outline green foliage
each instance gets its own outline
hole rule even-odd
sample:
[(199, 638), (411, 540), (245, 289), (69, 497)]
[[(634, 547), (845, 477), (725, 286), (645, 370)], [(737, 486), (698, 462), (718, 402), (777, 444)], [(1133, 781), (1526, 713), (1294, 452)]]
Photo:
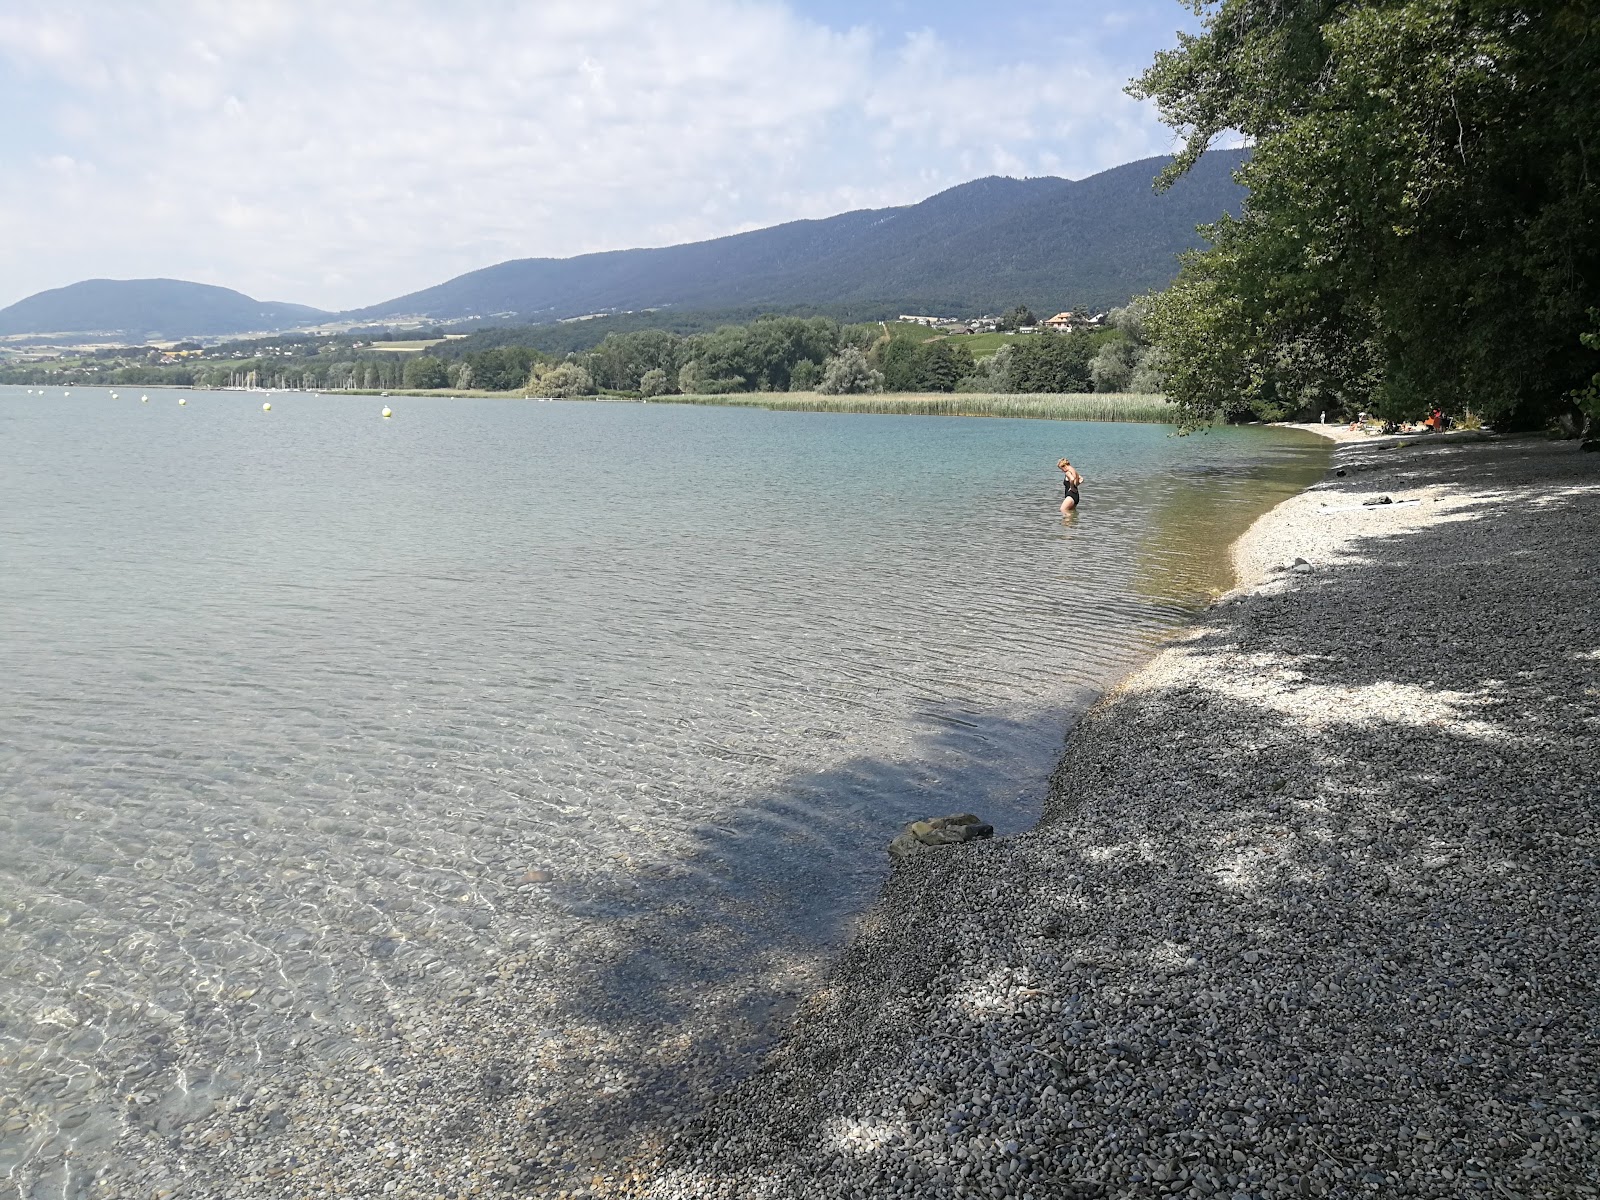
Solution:
[(600, 387), (623, 390), (639, 390), (643, 376), (649, 371), (660, 371), (665, 376), (675, 376), (681, 365), (678, 356), (681, 339), (673, 333), (658, 328), (636, 332), (608, 334), (584, 359), (587, 368)]
[(527, 347), (507, 346), (469, 354), (465, 360), (470, 369), (474, 387), (490, 391), (509, 391), (522, 387), (536, 366), (542, 366), (549, 360)]
[(791, 373), (799, 362), (819, 362), (833, 354), (840, 344), (840, 326), (829, 318), (765, 317), (743, 326), (724, 326), (712, 332), (684, 338), (679, 350), (686, 371), (691, 364), (694, 368), (680, 384), (683, 391), (710, 394), (752, 390), (785, 392), (791, 388)]
[(884, 376), (872, 367), (865, 353), (853, 346), (846, 346), (826, 362), (817, 391), (826, 395), (843, 395), (876, 392), (883, 389)]
[(920, 344), (908, 338), (891, 336), (879, 349), (876, 358), (886, 390), (893, 392), (908, 392), (920, 390), (916, 385), (918, 377), (917, 359)]
[(840, 347), (853, 347), (865, 353), (869, 351), (879, 338), (882, 330), (881, 324), (876, 322), (843, 325), (840, 331)]
[(1037, 319), (1031, 310), (1025, 305), (1019, 304), (1003, 313), (997, 321), (997, 328), (1001, 331), (1013, 331), (1017, 329), (1036, 325)]
[(960, 344), (966, 347), (976, 360), (981, 360), (994, 354), (1004, 347), (1012, 346), (1018, 339), (1012, 333), (990, 333), (967, 335), (960, 338)]
[[(1571, 393), (1570, 399), (1582, 416), (1583, 425), (1578, 431), (1584, 436), (1593, 436), (1594, 430), (1600, 426), (1600, 369), (1597, 369), (1588, 382)], [(1600, 351), (1600, 308), (1591, 308), (1588, 313), (1589, 322), (1592, 328), (1579, 336), (1580, 345), (1590, 350)]]
[(1149, 395), (1166, 394), (1167, 360), (1166, 352), (1159, 346), (1147, 346), (1135, 353), (1135, 364), (1126, 389), (1131, 394)]
[(1001, 346), (991, 354), (976, 361), (972, 373), (957, 383), (956, 391), (966, 393), (1006, 393), (1012, 391), (1012, 363), (1016, 353), (1014, 344), (1008, 343)]
[(1027, 393), (1066, 393), (1091, 391), (1092, 385), (1089, 364), (1099, 347), (1093, 335), (1076, 333), (1056, 334), (1047, 332), (1017, 340), (1008, 369), (1008, 382), (1012, 391)]
[(790, 371), (790, 391), (810, 391), (815, 389), (821, 379), (822, 369), (819, 364), (809, 359), (800, 359)]
[(572, 362), (565, 362), (546, 368), (536, 369), (528, 385), (529, 393), (544, 397), (566, 398), (596, 394), (596, 386), (590, 373), (579, 364)]
[(1123, 338), (1105, 343), (1088, 363), (1094, 391), (1108, 393), (1119, 393), (1128, 391), (1134, 368), (1131, 342)]
[(403, 387), (419, 389), (435, 389), (449, 386), (449, 378), (446, 364), (441, 359), (420, 355), (406, 361), (403, 368)]
[[(773, 316), (788, 316), (806, 319), (820, 316), (838, 320), (887, 315), (888, 309), (881, 305), (872, 306), (870, 311), (845, 304), (820, 311), (815, 307), (787, 308), (780, 312), (756, 308), (682, 311), (639, 311), (583, 320), (531, 325), (506, 325), (481, 329), (433, 348), (433, 352), (448, 358), (462, 358), (484, 350), (510, 346), (524, 347), (554, 358), (593, 350), (612, 335), (664, 331), (682, 339), (734, 325), (742, 325)], [(866, 350), (881, 333), (881, 327), (875, 319), (865, 324), (844, 326), (841, 339)]]
[(1213, 0), (1202, 5), (1206, 31), (1158, 57), (1133, 91), (1158, 100), (1165, 118), (1189, 137), (1168, 178), (1187, 168), (1221, 131), (1236, 129), (1255, 140), (1254, 158), (1239, 172), (1251, 195), (1242, 215), (1207, 228), (1212, 247), (1186, 256), (1178, 280), (1155, 301), (1148, 323), (1165, 356), (1170, 392), (1197, 419), (1369, 409), (1393, 417), (1468, 408), (1506, 425), (1539, 423), (1563, 409), (1597, 363), (1578, 336), (1585, 312), (1600, 302), (1600, 194), (1594, 132), (1600, 125), (1600, 9), (1588, 0), (1559, 0), (1541, 5), (1495, 0)]
[(671, 383), (669, 373), (661, 367), (654, 367), (644, 372), (640, 379), (638, 390), (642, 398), (648, 398), (666, 394), (671, 391)]
[(910, 336), (892, 336), (879, 349), (878, 360), (883, 376), (883, 390), (890, 392), (953, 392), (960, 380), (973, 374), (975, 367), (973, 356), (965, 346), (943, 337), (920, 341)]
[(1151, 301), (1149, 297), (1137, 297), (1126, 306), (1111, 310), (1101, 344), (1088, 365), (1094, 389), (1099, 392), (1152, 394), (1161, 393), (1165, 386), (1165, 354), (1150, 342)]

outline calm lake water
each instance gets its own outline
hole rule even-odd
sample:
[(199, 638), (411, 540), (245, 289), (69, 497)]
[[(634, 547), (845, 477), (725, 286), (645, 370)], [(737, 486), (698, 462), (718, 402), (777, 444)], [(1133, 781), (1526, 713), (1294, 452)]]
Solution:
[[(971, 809), (1010, 832), (1032, 823), (1071, 716), (1228, 581), (1223, 548), (1255, 515), (1323, 470), (1326, 449), (1276, 432), (1238, 429), (1179, 439), (1158, 426), (790, 413), (674, 406), (438, 400), (353, 398), (234, 394), (180, 393), (6, 388), (0, 394), (0, 1171), (20, 1196), (96, 1194), (93, 1181), (205, 1168), (207, 1123), (256, 1093), (383, 1062), (403, 1074), (399, 1044), (481, 998), (497, 964), (520, 955), (549, 1004), (627, 1015), (632, 1028), (674, 1029), (692, 1020), (673, 998), (762, 964), (767, 996), (776, 946), (791, 965), (823, 957), (887, 872), (882, 847), (908, 818)], [(1088, 477), (1081, 514), (1062, 521), (1055, 461), (1067, 453)], [(727, 1039), (758, 1036), (770, 996)]]

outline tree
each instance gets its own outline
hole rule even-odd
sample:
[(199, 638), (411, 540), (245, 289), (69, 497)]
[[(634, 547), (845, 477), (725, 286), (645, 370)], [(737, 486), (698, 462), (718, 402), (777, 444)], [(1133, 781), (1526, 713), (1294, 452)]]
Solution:
[(679, 367), (678, 354), (681, 338), (665, 330), (642, 330), (636, 332), (608, 334), (588, 355), (584, 364), (594, 378), (601, 386), (626, 391), (639, 390), (643, 375), (657, 369), (665, 375), (675, 375)]
[(1132, 344), (1125, 338), (1103, 344), (1088, 365), (1095, 392), (1108, 393), (1126, 392), (1133, 373)]
[(638, 390), (643, 397), (647, 398), (666, 394), (671, 391), (671, 385), (666, 371), (660, 367), (654, 367), (644, 373), (640, 378)]
[(872, 368), (863, 352), (852, 346), (843, 348), (825, 364), (822, 378), (817, 390), (824, 394), (853, 394), (879, 391), (883, 386), (883, 375)]
[(406, 362), (403, 369), (403, 385), (408, 388), (421, 389), (443, 388), (449, 386), (448, 371), (445, 363), (439, 359), (429, 356), (417, 356)]
[(790, 372), (789, 391), (810, 391), (815, 389), (821, 375), (821, 368), (816, 362), (809, 359), (802, 359), (794, 365)]
[(1236, 129), (1255, 141), (1254, 155), (1239, 174), (1251, 193), (1241, 217), (1209, 227), (1210, 248), (1185, 257), (1179, 279), (1153, 305), (1149, 325), (1167, 354), (1169, 390), (1194, 418), (1364, 407), (1399, 417), (1437, 406), (1451, 412), (1466, 406), (1507, 423), (1533, 423), (1570, 410), (1572, 391), (1600, 365), (1600, 353), (1578, 337), (1585, 312), (1600, 301), (1600, 155), (1593, 132), (1600, 124), (1600, 8), (1588, 0), (1208, 0), (1203, 33), (1160, 55), (1132, 91), (1157, 100), (1167, 121), (1186, 132), (1187, 142), (1166, 179), (1185, 171), (1223, 130)]
[(1155, 346), (1147, 346), (1138, 351), (1133, 371), (1127, 383), (1127, 389), (1130, 393), (1150, 395), (1163, 394), (1167, 391), (1166, 372), (1166, 355), (1162, 348)]
[(1019, 328), (1035, 326), (1037, 322), (1036, 318), (1032, 312), (1024, 305), (1019, 304), (1003, 313), (997, 321), (997, 328), (1002, 331), (1013, 331)]
[(889, 393), (922, 391), (918, 342), (904, 336), (891, 338), (878, 352), (878, 362), (882, 377), (882, 385)]
[(529, 382), (529, 393), (540, 396), (558, 398), (592, 395), (596, 394), (596, 388), (592, 377), (586, 369), (574, 362), (564, 362), (550, 367), (535, 370)]
[(1015, 354), (1015, 346), (1007, 344), (999, 347), (994, 354), (978, 365), (982, 367), (991, 391), (1002, 394), (1015, 391), (1011, 381), (1011, 367)]
[(946, 339), (923, 343), (918, 349), (918, 390), (937, 392), (953, 392), (959, 380), (973, 372), (975, 365), (971, 352), (967, 347), (955, 344)]
[(1088, 364), (1091, 378), (1096, 392), (1129, 392), (1143, 394), (1159, 394), (1165, 386), (1164, 353), (1150, 344), (1148, 323), (1151, 306), (1150, 297), (1134, 298), (1127, 306), (1112, 309), (1107, 316), (1108, 335)]
[(534, 371), (536, 365), (542, 366), (546, 361), (544, 356), (526, 347), (506, 346), (470, 353), (466, 358), (477, 388), (493, 391), (509, 391), (522, 387)]
[[(1596, 448), (1595, 433), (1600, 424), (1600, 369), (1585, 384), (1572, 392), (1570, 398), (1577, 411), (1568, 418), (1569, 433), (1586, 439), (1584, 449), (1588, 450)], [(1588, 314), (1591, 328), (1579, 335), (1580, 344), (1590, 349), (1600, 351), (1600, 309), (1591, 309)]]
[(680, 369), (677, 382), (678, 391), (686, 395), (695, 395), (706, 394), (704, 383), (704, 371), (699, 359), (689, 359)]
[(1089, 362), (1097, 347), (1092, 335), (1071, 333), (1063, 335), (1037, 336), (1020, 340), (1014, 347), (1008, 373), (1011, 390), (1021, 393), (1061, 393), (1086, 392), (1092, 389)]
[(950, 392), (955, 390), (958, 381), (974, 372), (975, 366), (970, 350), (943, 337), (922, 341), (913, 336), (891, 336), (878, 350), (878, 360), (882, 371), (884, 390), (890, 392)]

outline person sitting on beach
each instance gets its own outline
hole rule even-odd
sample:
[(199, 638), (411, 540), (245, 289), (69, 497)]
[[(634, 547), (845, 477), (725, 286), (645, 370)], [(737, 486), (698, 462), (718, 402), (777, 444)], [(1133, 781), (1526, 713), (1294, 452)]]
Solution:
[(1063, 472), (1064, 497), (1059, 510), (1064, 514), (1071, 512), (1078, 506), (1080, 500), (1079, 489), (1085, 478), (1072, 465), (1068, 459), (1064, 458), (1058, 461), (1058, 469)]

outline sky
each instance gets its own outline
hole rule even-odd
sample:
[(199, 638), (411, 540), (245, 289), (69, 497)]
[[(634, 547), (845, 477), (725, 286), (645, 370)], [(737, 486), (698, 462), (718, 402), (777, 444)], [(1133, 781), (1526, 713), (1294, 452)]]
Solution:
[(1152, 107), (1124, 95), (1125, 83), (1197, 20), (1176, 0), (1033, 0), (1029, 3), (701, 0), (0, 0), (0, 305), (84, 278), (176, 277), (334, 310), (373, 304), (502, 260), (684, 242), (856, 209), (905, 204), (985, 174), (1082, 176), (1176, 146)]

